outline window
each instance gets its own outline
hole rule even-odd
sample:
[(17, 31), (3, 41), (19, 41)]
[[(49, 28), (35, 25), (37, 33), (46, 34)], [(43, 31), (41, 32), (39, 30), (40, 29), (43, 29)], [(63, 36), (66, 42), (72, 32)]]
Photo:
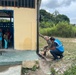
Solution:
[(6, 6), (11, 6), (11, 1), (8, 1), (8, 5)]
[(0, 0), (0, 6), (5, 6), (18, 7), (24, 7), (31, 8), (35, 8), (35, 0)]
[(15, 6), (17, 7), (18, 6), (18, 2), (16, 0), (15, 2)]
[(5, 1), (5, 6), (7, 6), (7, 1)]
[(14, 1), (12, 1), (12, 6), (14, 6)]

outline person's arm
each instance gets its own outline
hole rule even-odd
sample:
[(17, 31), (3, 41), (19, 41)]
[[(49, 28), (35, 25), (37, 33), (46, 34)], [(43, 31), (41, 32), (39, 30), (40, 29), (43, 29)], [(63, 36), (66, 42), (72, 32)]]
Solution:
[(46, 40), (45, 36), (44, 36), (41, 34), (39, 34), (39, 36)]
[(51, 50), (55, 50), (57, 45), (54, 41), (54, 44), (53, 42), (50, 48)]
[(57, 48), (54, 46), (49, 49), (54, 50)]
[(38, 35), (43, 38), (45, 37), (41, 34)]

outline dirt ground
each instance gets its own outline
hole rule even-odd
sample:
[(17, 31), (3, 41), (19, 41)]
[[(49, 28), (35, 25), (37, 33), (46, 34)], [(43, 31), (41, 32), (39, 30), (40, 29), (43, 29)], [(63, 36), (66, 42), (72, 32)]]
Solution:
[[(46, 58), (45, 56), (46, 60), (39, 58), (39, 66), (40, 68), (35, 71), (33, 71), (29, 70), (28, 73), (23, 74), (26, 75), (52, 75), (51, 72), (52, 74), (51, 69), (52, 68), (54, 68), (57, 73), (56, 75), (63, 74), (64, 72), (64, 70), (65, 72), (67, 68), (71, 66), (71, 63), (67, 63), (69, 62), (65, 60), (67, 60), (65, 56), (62, 60), (54, 61), (52, 60), (52, 56), (49, 55), (49, 52)], [(69, 60), (69, 59), (68, 58), (68, 60)]]
[[(51, 70), (53, 67), (54, 69), (57, 74), (54, 75), (59, 75), (64, 73), (64, 71), (65, 71), (70, 67), (71, 67), (72, 64), (76, 64), (76, 39), (72, 38), (59, 38), (63, 43), (63, 44), (65, 48), (64, 56), (62, 60), (56, 61), (52, 61), (52, 57), (50, 53), (48, 51), (46, 59), (48, 60), (44, 60), (39, 58), (39, 64), (40, 68), (35, 71), (30, 71), (26, 74), (24, 75), (51, 75), (52, 71)], [(40, 50), (43, 50), (43, 47), (48, 44), (46, 42), (44, 39), (40, 38), (40, 45), (39, 43), (40, 47)], [(73, 51), (72, 52), (72, 50), (73, 50)]]
[(47, 61), (43, 59), (39, 59), (39, 67), (40, 65), (39, 69), (36, 69), (36, 71), (33, 71), (29, 70), (28, 73), (23, 74), (25, 75), (51, 75), (49, 74), (50, 72), (49, 68), (50, 68), (49, 62), (47, 62)]

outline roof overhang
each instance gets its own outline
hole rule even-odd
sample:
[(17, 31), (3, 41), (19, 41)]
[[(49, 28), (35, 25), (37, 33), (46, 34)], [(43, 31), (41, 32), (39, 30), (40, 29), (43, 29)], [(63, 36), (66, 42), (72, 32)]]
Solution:
[(13, 18), (13, 10), (0, 10), (0, 18)]

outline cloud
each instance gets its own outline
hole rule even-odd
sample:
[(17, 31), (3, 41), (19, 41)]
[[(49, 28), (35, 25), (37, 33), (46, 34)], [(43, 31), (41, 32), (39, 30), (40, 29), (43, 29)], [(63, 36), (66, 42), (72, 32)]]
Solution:
[(76, 24), (76, 18), (72, 18), (70, 19), (72, 24)]
[(44, 9), (48, 12), (52, 13), (56, 10), (61, 14), (63, 14), (69, 17), (71, 22), (71, 23), (75, 24), (74, 23), (76, 24), (76, 12), (75, 14), (76, 10), (76, 0), (42, 0), (40, 9)]
[(41, 8), (52, 8), (50, 9), (61, 7), (65, 6), (69, 6), (72, 2), (76, 2), (76, 0), (47, 0), (49, 1), (45, 0), (42, 0), (41, 4)]

